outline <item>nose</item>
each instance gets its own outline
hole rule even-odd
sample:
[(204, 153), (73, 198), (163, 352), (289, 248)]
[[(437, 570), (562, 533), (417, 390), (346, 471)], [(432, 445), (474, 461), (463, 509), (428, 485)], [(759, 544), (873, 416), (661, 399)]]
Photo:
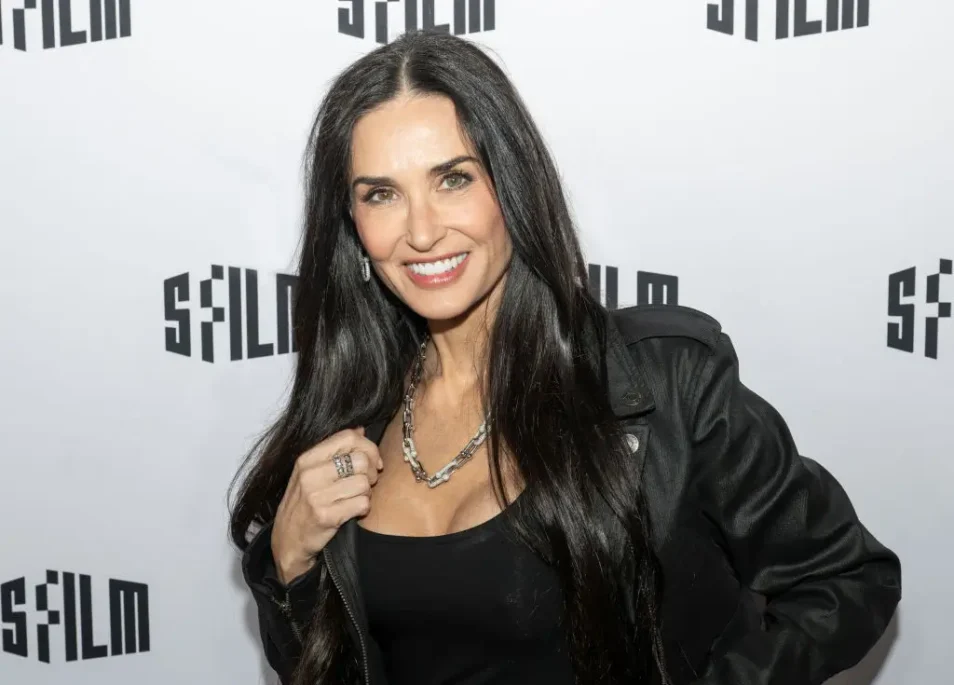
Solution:
[(419, 199), (409, 203), (407, 222), (407, 240), (410, 246), (421, 252), (428, 252), (447, 232), (432, 204), (426, 199)]

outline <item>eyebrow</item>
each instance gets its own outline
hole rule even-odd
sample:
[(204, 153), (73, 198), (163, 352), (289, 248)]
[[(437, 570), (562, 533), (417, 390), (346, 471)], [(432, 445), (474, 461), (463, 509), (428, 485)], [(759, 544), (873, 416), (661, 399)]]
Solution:
[[(432, 167), (429, 171), (429, 175), (433, 176), (437, 176), (447, 172), (463, 162), (473, 162), (479, 165), (479, 160), (469, 155), (461, 155)], [(358, 185), (397, 185), (393, 178), (383, 176), (361, 176), (355, 178), (351, 185), (354, 190)]]

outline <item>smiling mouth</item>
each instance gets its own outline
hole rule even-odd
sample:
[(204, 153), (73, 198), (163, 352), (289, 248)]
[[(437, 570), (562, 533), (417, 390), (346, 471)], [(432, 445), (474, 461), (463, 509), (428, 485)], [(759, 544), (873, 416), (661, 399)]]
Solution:
[(436, 276), (450, 272), (457, 268), (468, 256), (469, 252), (464, 252), (452, 257), (432, 262), (423, 262), (409, 263), (405, 266), (412, 272), (420, 276)]

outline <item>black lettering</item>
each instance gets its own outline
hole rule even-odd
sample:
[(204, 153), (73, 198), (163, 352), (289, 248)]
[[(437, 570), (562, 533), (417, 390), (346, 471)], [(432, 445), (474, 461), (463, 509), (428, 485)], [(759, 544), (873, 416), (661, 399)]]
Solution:
[(35, 591), (36, 607), (38, 611), (46, 612), (46, 623), (37, 623), (38, 659), (44, 663), (50, 663), (50, 626), (60, 624), (60, 612), (49, 608), (49, 585), (58, 585), (58, 571), (47, 570), (46, 582), (36, 586)]
[[(841, 0), (841, 29), (851, 29), (851, 28), (868, 26), (869, 22), (870, 8), (870, 4), (869, 0)], [(839, 0), (828, 0), (828, 21), (836, 26), (829, 26), (829, 31), (838, 29), (838, 9)]]
[[(454, 35), (462, 35), (467, 33), (467, 0), (454, 0)], [(478, 7), (478, 21), (479, 19), (479, 4)], [(471, 6), (473, 9), (473, 2)]]
[[(423, 0), (423, 26), (425, 30), (434, 30), (446, 33), (450, 33), (450, 28), (449, 24), (436, 25), (436, 13), (435, 0)], [(409, 4), (414, 4), (417, 0), (405, 0)]]
[(293, 333), (294, 313), (293, 309), (297, 285), (297, 277), (279, 273), (276, 277), (277, 344), (278, 354), (286, 354), (290, 352), (297, 352), (297, 341)]
[(790, 0), (776, 0), (776, 39), (785, 39), (789, 37), (789, 4)]
[(604, 291), (602, 280), (602, 271), (604, 270), (599, 264), (588, 264), (588, 289), (592, 297), (603, 304), (608, 310), (614, 310), (618, 308), (618, 268), (610, 266), (605, 267), (606, 277), (606, 286)]
[(746, 0), (746, 39), (752, 41), (758, 41), (759, 8), (759, 0)]
[(63, 593), (64, 627), (65, 657), (67, 662), (77, 661), (78, 657), (78, 649), (76, 603), (76, 593), (75, 574), (71, 572), (63, 572)]
[(201, 323), (201, 344), (203, 361), (214, 363), (214, 333), (213, 328), (215, 323), (224, 322), (225, 318), (225, 311), (223, 307), (213, 307), (212, 288), (212, 280), (224, 280), (224, 268), (220, 265), (211, 265), (211, 278), (200, 281), (200, 305), (204, 308), (210, 308), (212, 312), (212, 321), (205, 321)]
[(90, 42), (97, 42), (103, 40), (103, 17), (101, 0), (89, 0), (90, 16)]
[[(494, 29), (496, 21), (496, 0), (453, 0), (453, 34), (458, 35)], [(452, 28), (451, 21), (443, 24), (437, 23), (437, 0), (423, 0), (423, 17), (419, 18), (418, 0), (404, 0), (404, 31), (411, 31), (422, 28), (450, 33)], [(338, 8), (338, 21), (340, 33), (358, 38), (365, 38), (365, 0), (338, 0), (351, 6)], [(390, 4), (401, 0), (376, 0), (374, 11), (374, 35), (376, 43), (385, 44), (389, 41), (389, 28)]]
[(830, 32), (839, 30), (839, 18), (840, 0), (827, 0), (826, 13), (826, 31)]
[(952, 318), (952, 303), (940, 301), (940, 280), (942, 275), (951, 275), (954, 270), (954, 261), (941, 259), (938, 273), (927, 275), (927, 304), (937, 304), (937, 316), (926, 316), (925, 347), (925, 356), (934, 359), (938, 359), (939, 323), (941, 318)]
[[(495, 4), (496, 0), (483, 0), (484, 17), (483, 28), (478, 27), (476, 28), (471, 27), (470, 31), (471, 33), (482, 30), (487, 31), (495, 30)], [(481, 0), (471, 0), (472, 14), (473, 17), (473, 8), (481, 3)]]
[(165, 321), (178, 323), (175, 327), (165, 327), (165, 342), (167, 351), (191, 357), (191, 336), (190, 313), (188, 309), (180, 309), (176, 307), (177, 302), (189, 302), (189, 273), (184, 273), (164, 280)]
[(418, 26), (417, 0), (407, 0), (405, 3), (405, 31), (411, 31), (416, 30)]
[(723, 33), (727, 35), (734, 35), (734, 0), (721, 0), (721, 5), (714, 3), (709, 3), (707, 7), (707, 28), (711, 30)]
[(91, 577), (80, 573), (80, 613), (82, 656), (83, 660), (108, 657), (107, 645), (95, 645), (94, 640), (93, 609), (91, 585)]
[(26, 582), (24, 576), (0, 584), (0, 623), (12, 625), (12, 629), (4, 628), (2, 632), (2, 647), (4, 652), (10, 654), (26, 658), (28, 654), (28, 630), (27, 615), (25, 611), (16, 611), (14, 607), (26, 605)]
[(60, 46), (67, 46), (83, 44), (87, 43), (87, 35), (85, 31), (74, 31), (72, 25), (72, 0), (59, 0), (59, 14)]
[[(395, 2), (399, 0), (378, 0), (376, 7), (376, 15), (375, 19), (376, 27), (376, 41), (381, 44), (386, 44), (388, 41), (388, 2)], [(406, 4), (405, 10), (406, 24), (409, 30), (417, 27), (416, 9), (416, 4), (417, 0), (409, 0)]]
[(106, 39), (116, 39), (118, 30), (118, 36), (127, 37), (131, 35), (131, 17), (130, 0), (119, 0), (119, 8), (118, 13), (116, 4), (117, 0), (104, 0), (105, 4), (105, 27)]
[(241, 287), (241, 269), (236, 267), (229, 267), (229, 319), (230, 341), (230, 357), (233, 362), (243, 359), (243, 328)]
[(678, 305), (678, 277), (670, 275), (639, 271), (637, 275), (637, 304), (657, 304)]
[(600, 302), (603, 300), (601, 294), (602, 288), (601, 283), (602, 281), (600, 265), (594, 264), (588, 264), (588, 290), (591, 296), (596, 300)]
[[(67, 46), (84, 44), (91, 41), (100, 41), (103, 37), (104, 1), (105, 8), (106, 38), (114, 38), (118, 35), (125, 37), (131, 35), (131, 0), (118, 0), (119, 4), (117, 9), (117, 0), (89, 0), (90, 20), (90, 31), (73, 29), (72, 0), (42, 0), (40, 5), (41, 13), (43, 49), (51, 49), (57, 47), (57, 30), (59, 34), (59, 46)], [(13, 9), (14, 48), (22, 51), (26, 51), (26, 10), (37, 9), (37, 0), (23, 0), (24, 9)], [(0, 8), (0, 45), (3, 41), (2, 6)]]
[(345, 0), (351, 4), (351, 8), (341, 7), (338, 10), (338, 24), (340, 33), (358, 38), (364, 38), (365, 34), (364, 28), (365, 24), (364, 19), (364, 0)]
[[(865, 27), (869, 26), (870, 12), (870, 0), (858, 0), (857, 11), (857, 21), (856, 26), (861, 27)], [(850, 2), (850, 0), (846, 0), (846, 2)]]
[(149, 651), (150, 647), (148, 586), (141, 583), (111, 579), (109, 583), (111, 634), (111, 655), (118, 655)]
[(22, 51), (26, 51), (26, 39), (25, 14), (27, 9), (36, 9), (36, 4), (35, 0), (25, 0), (24, 9), (13, 9), (14, 48)]
[[(711, 30), (717, 31), (729, 35), (734, 35), (735, 27), (735, 0), (721, 0), (721, 5), (710, 3), (707, 8), (707, 27)], [(758, 41), (759, 0), (745, 0), (745, 12), (746, 16), (745, 25), (745, 36), (747, 40)]]
[(257, 271), (252, 269), (246, 269), (246, 317), (248, 344), (248, 359), (274, 356), (274, 345), (270, 343), (264, 344), (259, 342), (260, 335), (259, 318), (259, 309)]
[(795, 0), (794, 26), (793, 35), (796, 37), (800, 37), (822, 33), (822, 24), (821, 20), (809, 21), (807, 17), (807, 4), (808, 0)]
[(915, 307), (913, 303), (902, 304), (901, 297), (912, 297), (915, 293), (916, 269), (912, 267), (889, 275), (888, 292), (888, 316), (893, 317), (900, 317), (900, 322), (893, 322), (888, 324), (887, 347), (913, 353), (914, 347)]
[(610, 310), (614, 310), (618, 308), (618, 267), (607, 266), (605, 270), (606, 274), (605, 301), (606, 308)]
[[(56, 47), (55, 42), (54, 5), (54, 0), (42, 0), (42, 15), (43, 37), (43, 45), (44, 49), (50, 49)], [(35, 7), (35, 2), (31, 3), (27, 3), (27, 7), (32, 3)]]

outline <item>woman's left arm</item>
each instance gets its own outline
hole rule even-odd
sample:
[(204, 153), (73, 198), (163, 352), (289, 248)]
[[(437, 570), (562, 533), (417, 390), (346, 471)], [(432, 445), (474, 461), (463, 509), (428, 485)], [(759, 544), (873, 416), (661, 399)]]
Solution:
[(860, 661), (884, 632), (901, 598), (901, 570), (898, 556), (874, 538), (859, 520), (846, 492), (830, 473), (813, 461), (800, 456), (785, 421), (772, 406), (740, 382), (737, 356), (728, 336), (721, 333), (719, 343), (705, 362), (693, 399), (693, 461), (695, 484), (705, 513), (722, 533), (723, 543), (741, 582), (766, 598), (762, 630), (717, 640), (708, 668), (699, 681), (700, 685), (817, 685)]

